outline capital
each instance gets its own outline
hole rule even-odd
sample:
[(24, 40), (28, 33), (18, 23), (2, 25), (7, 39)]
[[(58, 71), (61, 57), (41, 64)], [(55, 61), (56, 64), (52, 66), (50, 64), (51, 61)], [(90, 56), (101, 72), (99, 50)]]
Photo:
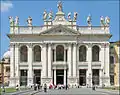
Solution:
[(34, 44), (30, 43), (27, 45), (31, 48), (34, 46), (32, 45)]
[(19, 47), (19, 43), (15, 43), (15, 47)]
[(11, 49), (14, 45), (15, 47), (15, 43), (10, 43), (10, 47)]

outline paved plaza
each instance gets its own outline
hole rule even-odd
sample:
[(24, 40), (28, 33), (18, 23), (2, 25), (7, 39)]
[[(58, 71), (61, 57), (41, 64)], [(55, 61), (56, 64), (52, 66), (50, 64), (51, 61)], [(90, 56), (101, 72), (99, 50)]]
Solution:
[(48, 95), (57, 95), (55, 94), (60, 95), (66, 95), (64, 94), (68, 95), (72, 95), (70, 94), (75, 95), (75, 94), (80, 95), (86, 95), (84, 94), (89, 95), (97, 95), (95, 94), (100, 95), (119, 95), (119, 91), (112, 91), (100, 89), (96, 89), (95, 91), (90, 88), (70, 88), (72, 89), (64, 90), (65, 89), (61, 90), (48, 90), (47, 93), (43, 92), (44, 91), (34, 94), (37, 95), (45, 95), (43, 94)]
[(36, 90), (38, 91), (30, 90), (29, 91), (27, 90), (22, 92), (22, 91), (17, 92), (13, 93), (8, 93), (10, 94), (5, 93), (7, 94), (1, 94), (4, 95), (119, 95), (119, 91), (117, 90), (112, 90), (98, 89), (98, 87), (95, 91), (90, 88), (71, 88), (67, 90), (63, 89), (60, 90), (56, 89), (48, 89), (47, 92), (42, 91), (44, 90), (38, 90), (40, 91)]

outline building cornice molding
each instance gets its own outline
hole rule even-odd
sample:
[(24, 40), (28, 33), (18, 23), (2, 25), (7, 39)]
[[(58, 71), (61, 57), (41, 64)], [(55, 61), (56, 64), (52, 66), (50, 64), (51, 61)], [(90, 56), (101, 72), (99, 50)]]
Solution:
[(112, 35), (110, 34), (86, 34), (76, 35), (78, 34), (70, 35), (52, 35), (48, 34), (50, 35), (46, 34), (42, 35), (36, 34), (8, 34), (6, 35), (10, 38), (19, 37), (41, 37), (39, 36), (47, 37), (48, 36), (52, 37), (65, 36), (63, 37), (68, 36), (69, 37), (70, 36), (74, 36), (78, 37), (85, 36), (92, 36), (90, 37), (97, 36), (108, 36), (106, 37), (111, 38)]

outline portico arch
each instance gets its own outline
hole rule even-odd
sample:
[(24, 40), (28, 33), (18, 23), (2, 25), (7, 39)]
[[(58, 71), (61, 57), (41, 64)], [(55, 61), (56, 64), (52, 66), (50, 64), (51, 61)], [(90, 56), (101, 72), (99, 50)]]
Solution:
[(99, 61), (99, 54), (100, 50), (99, 46), (95, 45), (92, 47), (92, 61)]
[(86, 61), (87, 50), (86, 46), (83, 45), (79, 47), (79, 60), (80, 62), (85, 61)]
[(23, 62), (27, 62), (28, 60), (28, 49), (26, 45), (24, 45), (20, 47), (20, 61)]
[(33, 55), (33, 61), (36, 62), (40, 62), (41, 60), (41, 47), (38, 45), (37, 45), (33, 47), (33, 53), (34, 57)]
[(56, 48), (56, 61), (64, 61), (64, 46), (62, 45), (57, 45)]

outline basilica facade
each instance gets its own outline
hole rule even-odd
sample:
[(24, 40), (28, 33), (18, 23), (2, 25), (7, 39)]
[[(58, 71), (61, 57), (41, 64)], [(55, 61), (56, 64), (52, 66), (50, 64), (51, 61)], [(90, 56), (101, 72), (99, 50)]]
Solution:
[(93, 26), (91, 22), (91, 16), (88, 16), (87, 21), (88, 26), (80, 26), (76, 24), (77, 18), (77, 12), (75, 12), (73, 18), (71, 18), (71, 13), (68, 13), (68, 19), (65, 19), (65, 14), (63, 11), (61, 2), (59, 2), (57, 8), (58, 6), (58, 10), (53, 19), (53, 15), (52, 10), (49, 14), (48, 12), (47, 14), (46, 9), (43, 14), (44, 25), (42, 26), (34, 26), (32, 23), (32, 19), (30, 16), (27, 21), (28, 22), (28, 26), (19, 26), (19, 18), (17, 17), (13, 21), (13, 17), (9, 17), (10, 21), (10, 34), (7, 35), (10, 39), (10, 49), (11, 53), (10, 62), (10, 82), (9, 86), (23, 85), (30, 86), (35, 83), (43, 85), (45, 82), (49, 87), (50, 83), (52, 83), (56, 85), (58, 84), (62, 84), (64, 85), (69, 84), (70, 86), (75, 85), (87, 86), (91, 87), (94, 84), (100, 86), (104, 85), (109, 87), (110, 83), (109, 72), (109, 40), (111, 36), (110, 34), (109, 27), (109, 20), (110, 19), (106, 18), (106, 24), (103, 23), (104, 20), (102, 16), (100, 21), (102, 25), (98, 26)]

